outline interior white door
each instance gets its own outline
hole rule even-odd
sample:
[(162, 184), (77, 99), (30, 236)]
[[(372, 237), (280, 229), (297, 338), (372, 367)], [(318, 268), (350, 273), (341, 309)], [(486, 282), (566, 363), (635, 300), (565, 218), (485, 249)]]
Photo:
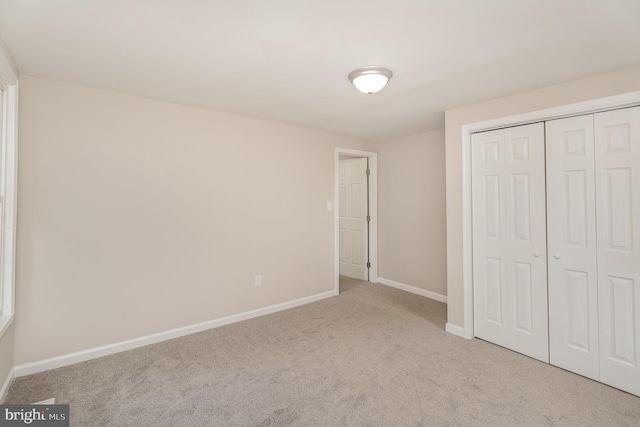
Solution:
[(339, 160), (339, 274), (363, 280), (368, 280), (368, 224), (367, 220), (368, 210), (368, 192), (366, 171), (367, 167), (367, 159), (363, 158)]
[(640, 157), (640, 107), (636, 107), (595, 114), (595, 151), (598, 257), (598, 278), (600, 349), (600, 381), (640, 396)]
[(472, 135), (473, 248), (474, 286), (474, 314), (475, 336), (495, 343), (543, 361), (548, 362), (548, 348), (546, 248), (545, 172), (544, 157), (544, 128), (542, 123), (480, 133)]
[(597, 380), (599, 375), (597, 262), (594, 165), (593, 115), (588, 115), (550, 121), (546, 122), (546, 156), (547, 178), (549, 331), (550, 362), (555, 365)]

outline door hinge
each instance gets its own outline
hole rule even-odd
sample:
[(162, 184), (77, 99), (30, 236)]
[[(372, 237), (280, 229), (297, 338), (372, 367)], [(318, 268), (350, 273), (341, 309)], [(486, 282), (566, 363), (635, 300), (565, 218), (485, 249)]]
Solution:
[(370, 169), (366, 169), (366, 175), (369, 176), (370, 176)]
[(367, 268), (371, 268), (371, 263), (369, 262), (367, 262)]
[(371, 216), (369, 215), (368, 214), (366, 218), (367, 222), (370, 222), (371, 220)]

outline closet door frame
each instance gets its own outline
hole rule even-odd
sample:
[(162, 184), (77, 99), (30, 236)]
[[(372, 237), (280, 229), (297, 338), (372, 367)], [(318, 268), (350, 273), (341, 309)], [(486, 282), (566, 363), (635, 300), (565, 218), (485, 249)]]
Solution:
[(451, 333), (469, 339), (474, 338), (473, 285), (473, 281), (472, 200), (471, 146), (471, 134), (476, 132), (492, 130), (505, 127), (514, 126), (578, 115), (596, 113), (612, 109), (636, 106), (640, 105), (640, 90), (629, 93), (541, 110), (485, 121), (467, 124), (462, 126), (462, 156), (463, 160), (462, 171), (463, 259), (463, 288), (464, 310), (464, 323), (463, 327), (447, 323), (446, 330)]

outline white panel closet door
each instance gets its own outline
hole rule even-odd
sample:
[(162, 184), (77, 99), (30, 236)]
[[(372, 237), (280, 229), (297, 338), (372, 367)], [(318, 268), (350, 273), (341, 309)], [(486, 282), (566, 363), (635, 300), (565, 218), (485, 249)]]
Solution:
[(598, 309), (594, 166), (593, 115), (546, 121), (546, 139), (548, 250), (549, 337), (551, 364), (597, 380), (599, 376)]
[(544, 123), (529, 124), (505, 129), (507, 215), (506, 219), (507, 229), (506, 233), (508, 258), (508, 305), (510, 309), (509, 336), (509, 348), (545, 362), (549, 362), (548, 341), (548, 319), (546, 233), (545, 154)]
[(472, 134), (472, 179), (473, 257), (474, 321), (474, 336), (508, 348), (507, 308), (506, 270), (507, 256), (505, 233), (506, 229), (505, 176), (506, 172), (504, 151), (505, 141), (505, 134), (504, 130)]
[(600, 333), (600, 381), (640, 396), (640, 107), (636, 107), (595, 114), (595, 150), (597, 213), (599, 320)]
[(475, 336), (544, 361), (548, 362), (548, 334), (547, 311), (545, 193), (544, 152), (544, 136), (543, 123), (479, 133), (472, 135), (473, 228), (474, 300), (474, 314)]

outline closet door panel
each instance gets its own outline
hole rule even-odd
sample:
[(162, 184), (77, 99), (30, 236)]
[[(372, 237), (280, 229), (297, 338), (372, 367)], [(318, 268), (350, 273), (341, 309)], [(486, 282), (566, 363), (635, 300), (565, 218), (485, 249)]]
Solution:
[(603, 382), (640, 396), (640, 107), (636, 107), (595, 114), (595, 149), (599, 290), (600, 344), (600, 378)]
[(506, 313), (507, 299), (507, 266), (505, 238), (506, 229), (505, 218), (506, 214), (505, 159), (505, 136), (504, 129), (472, 135), (472, 151), (473, 239), (474, 319), (474, 332), (475, 336), (508, 348), (508, 334)]
[(474, 311), (475, 336), (506, 347), (548, 363), (548, 342), (546, 266), (546, 234), (544, 180), (544, 125), (540, 123), (472, 135)]
[(594, 165), (593, 115), (546, 121), (547, 210), (548, 236), (548, 273), (550, 362), (555, 365), (597, 380), (599, 375), (597, 249), (596, 234)]
[(506, 232), (507, 247), (509, 263), (507, 267), (509, 278), (507, 285), (508, 302), (511, 312), (508, 325), (509, 348), (545, 362), (549, 362), (548, 342), (547, 284), (546, 255), (546, 217), (544, 123), (530, 124), (505, 129), (506, 181), (507, 205)]

